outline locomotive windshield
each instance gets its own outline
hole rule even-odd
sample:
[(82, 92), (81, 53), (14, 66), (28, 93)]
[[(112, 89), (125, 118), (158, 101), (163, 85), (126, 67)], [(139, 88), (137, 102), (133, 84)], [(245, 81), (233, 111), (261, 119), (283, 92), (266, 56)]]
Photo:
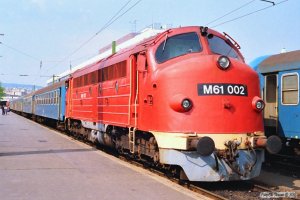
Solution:
[(208, 37), (208, 40), (209, 46), (212, 52), (218, 54), (230, 57), (237, 59), (241, 59), (237, 51), (233, 48), (229, 42), (227, 42), (219, 37), (215, 36), (211, 37)]
[(170, 37), (169, 39), (167, 35), (165, 41), (161, 43), (156, 52), (155, 56), (158, 63), (161, 63), (173, 58), (179, 56), (192, 53), (199, 52), (202, 50), (197, 33), (193, 32), (189, 33), (187, 33), (174, 36)]

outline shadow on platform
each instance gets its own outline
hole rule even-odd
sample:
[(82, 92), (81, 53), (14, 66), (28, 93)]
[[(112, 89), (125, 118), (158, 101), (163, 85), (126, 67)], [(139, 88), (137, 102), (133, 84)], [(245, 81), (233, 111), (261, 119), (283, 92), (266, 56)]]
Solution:
[(0, 153), (0, 157), (9, 156), (17, 156), (30, 155), (47, 154), (65, 153), (81, 152), (96, 151), (97, 151), (97, 149), (91, 148), (89, 149), (67, 149), (53, 150), (49, 149), (51, 150), (32, 151), (13, 152), (2, 152)]

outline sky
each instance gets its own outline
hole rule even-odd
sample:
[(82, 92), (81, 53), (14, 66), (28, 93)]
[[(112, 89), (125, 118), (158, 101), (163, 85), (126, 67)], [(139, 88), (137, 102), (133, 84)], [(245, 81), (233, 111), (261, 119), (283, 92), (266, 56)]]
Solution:
[[(69, 69), (70, 65), (75, 66), (96, 55), (98, 50), (130, 32), (139, 31), (154, 23), (160, 23), (164, 25), (172, 25), (172, 27), (187, 26), (207, 26), (221, 32), (226, 32), (240, 44), (242, 53), (248, 63), (258, 57), (265, 55), (278, 54), (284, 47), (287, 51), (300, 50), (300, 0), (274, 0), (275, 6), (269, 2), (258, 0), (155, 0), (0, 0), (0, 82), (9, 83), (31, 84), (45, 86), (47, 81), (51, 76), (59, 74)], [(108, 27), (100, 31), (118, 12), (123, 6), (124, 8), (118, 15), (122, 15)], [(212, 23), (215, 19), (219, 19)]]

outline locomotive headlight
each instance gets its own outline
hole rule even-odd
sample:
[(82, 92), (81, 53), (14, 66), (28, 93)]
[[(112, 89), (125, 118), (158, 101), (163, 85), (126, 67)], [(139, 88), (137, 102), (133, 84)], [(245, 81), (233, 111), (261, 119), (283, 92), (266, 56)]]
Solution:
[(192, 104), (191, 100), (187, 99), (184, 99), (181, 104), (183, 108), (185, 111), (188, 111), (192, 108)]
[(193, 106), (193, 101), (192, 103), (191, 99), (186, 96), (182, 94), (177, 94), (170, 98), (169, 104), (172, 109), (177, 112), (181, 112), (182, 113), (187, 112), (191, 110)]
[(227, 70), (225, 69), (229, 68), (230, 64), (230, 61), (228, 57), (224, 56), (220, 56), (218, 59), (218, 67), (223, 70)]
[(263, 110), (265, 106), (265, 105), (264, 101), (260, 98), (256, 96), (257, 97), (254, 97), (252, 101), (252, 105), (253, 109), (254, 109), (259, 112)]

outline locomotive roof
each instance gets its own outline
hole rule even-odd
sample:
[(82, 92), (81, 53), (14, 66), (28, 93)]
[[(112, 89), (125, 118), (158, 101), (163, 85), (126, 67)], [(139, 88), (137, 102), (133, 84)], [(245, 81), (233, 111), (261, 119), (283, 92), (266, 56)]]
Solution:
[[(123, 50), (133, 45), (136, 45), (160, 33), (165, 31), (167, 29), (160, 29), (148, 28), (142, 31), (134, 37), (120, 44), (117, 44), (117, 52), (121, 52), (121, 48)], [(76, 66), (71, 69), (59, 74), (59, 78), (55, 78), (57, 81), (57, 79), (61, 80), (61, 78), (64, 78), (69, 76), (76, 71), (85, 67), (94, 65), (98, 63), (107, 58), (112, 56), (111, 51), (112, 50), (108, 50), (104, 52), (102, 52), (98, 55), (93, 57), (86, 61)], [(53, 79), (49, 79), (46, 83), (51, 83)]]
[[(187, 27), (170, 28), (151, 36), (151, 37), (146, 38), (125, 48), (121, 49), (114, 54), (112, 54), (106, 57), (91, 63), (79, 69), (78, 69), (72, 73), (72, 77), (75, 78), (94, 71), (101, 68), (120, 62), (125, 60), (131, 55), (144, 50), (150, 46), (152, 44), (156, 43), (158, 39), (159, 39), (167, 33), (178, 30), (184, 31), (195, 28), (199, 28), (201, 26), (185, 26)], [(210, 31), (216, 34), (215, 30), (210, 29)]]
[(300, 50), (295, 50), (297, 51), (293, 51), (270, 56), (261, 62), (258, 66), (257, 71), (260, 73), (266, 73), (282, 71), (290, 70), (295, 69), (300, 69)]

